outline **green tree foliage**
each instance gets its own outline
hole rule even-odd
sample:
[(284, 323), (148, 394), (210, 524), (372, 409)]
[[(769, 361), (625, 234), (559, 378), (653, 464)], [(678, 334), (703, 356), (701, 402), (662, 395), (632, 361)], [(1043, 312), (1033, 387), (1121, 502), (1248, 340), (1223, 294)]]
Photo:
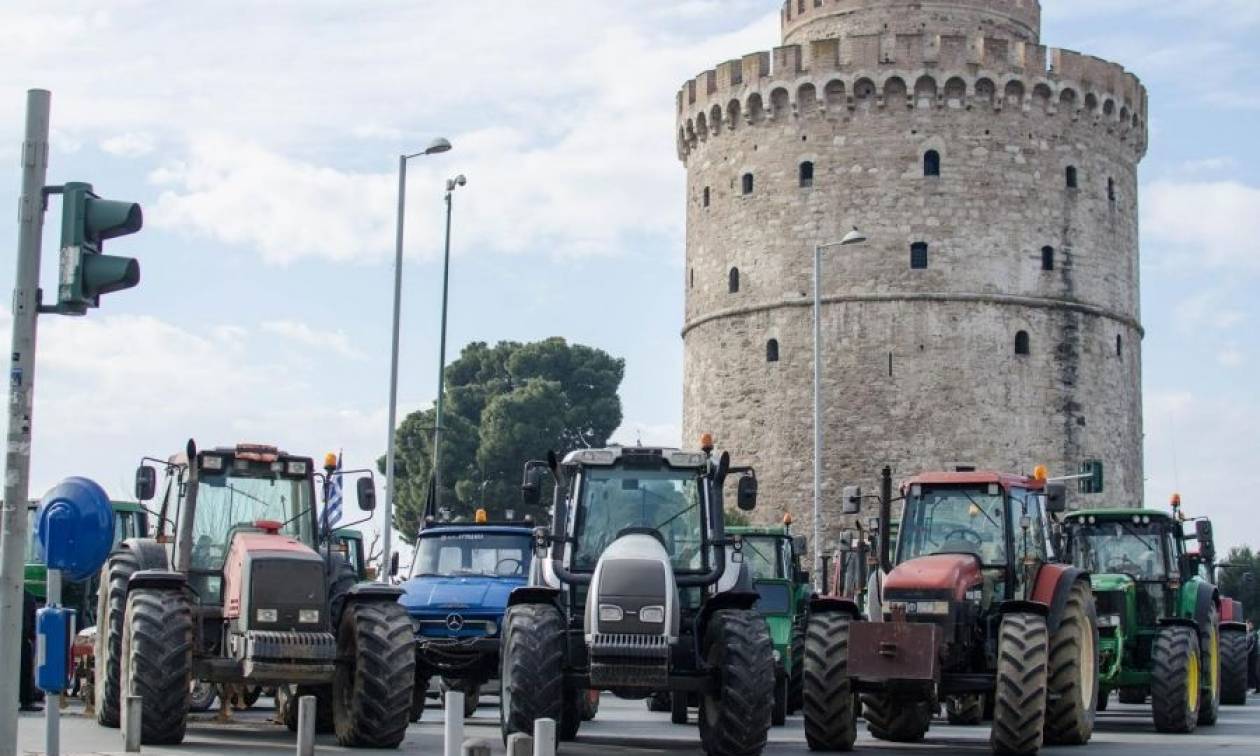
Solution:
[(1260, 552), (1256, 552), (1249, 546), (1231, 548), (1218, 571), (1219, 588), (1222, 594), (1243, 602), (1245, 616), (1260, 628)]
[[(524, 512), (520, 502), (520, 482), (525, 460), (543, 458), (549, 449), (561, 454), (575, 448), (604, 446), (623, 418), (617, 392), (624, 375), (624, 362), (600, 350), (554, 338), (532, 343), (500, 342), (492, 347), (482, 341), (469, 344), (445, 370), (445, 402), (441, 456), (441, 504), (451, 518), (470, 517), (476, 508), (485, 507), (493, 518), (503, 517), (506, 510), (513, 509), (517, 517), (529, 514), (543, 521), (550, 499), (546, 496), (538, 511)], [(397, 491), (393, 523), (407, 542), (412, 543), (421, 525), (431, 471), (434, 409), (413, 412), (400, 423), (395, 440)], [(384, 456), (377, 463), (384, 472)]]

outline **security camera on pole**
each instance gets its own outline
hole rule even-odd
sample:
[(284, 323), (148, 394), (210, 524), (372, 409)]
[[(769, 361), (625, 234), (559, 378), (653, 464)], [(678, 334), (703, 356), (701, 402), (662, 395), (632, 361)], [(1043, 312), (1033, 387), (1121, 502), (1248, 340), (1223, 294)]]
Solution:
[[(50, 92), (33, 88), (27, 92), (26, 129), (21, 151), (22, 184), (19, 205), (19, 226), (14, 294), (4, 503), (0, 521), (0, 659), (18, 659), (20, 654), (24, 557), (28, 537), (26, 515), (28, 503), (37, 317), (39, 313), (81, 315), (99, 305), (100, 295), (137, 286), (140, 274), (137, 260), (103, 254), (103, 241), (137, 232), (143, 224), (139, 204), (101, 199), (90, 184), (74, 181), (60, 187), (45, 187), (49, 150)], [(57, 303), (43, 306), (39, 286), (43, 222), (49, 196), (62, 194), (62, 226)], [(0, 753), (16, 753), (19, 677), (8, 667), (0, 675)]]

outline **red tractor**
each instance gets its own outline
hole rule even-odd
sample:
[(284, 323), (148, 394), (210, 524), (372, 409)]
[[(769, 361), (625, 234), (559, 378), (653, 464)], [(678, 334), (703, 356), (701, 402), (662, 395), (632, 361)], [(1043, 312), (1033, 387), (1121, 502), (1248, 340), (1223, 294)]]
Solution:
[[(101, 725), (118, 727), (121, 699), (129, 694), (142, 696), (142, 743), (171, 745), (184, 739), (192, 685), (200, 681), (244, 689), (269, 685), (317, 696), (317, 728), (335, 731), (341, 745), (360, 747), (395, 747), (404, 737), (409, 721), (415, 662), (413, 629), (393, 586), (359, 582), (350, 564), (328, 547), (328, 536), (316, 517), (316, 467), (310, 458), (288, 454), (270, 446), (247, 445), (199, 451), (190, 440), (186, 452), (163, 461), (145, 458), (165, 470), (159, 492), (156, 467), (143, 463), (137, 472), (136, 497), (143, 502), (160, 495), (155, 537), (126, 539), (102, 568), (96, 644), (96, 714)], [(358, 478), (359, 507), (369, 512), (375, 507), (371, 477)]]
[[(804, 708), (807, 743), (812, 750), (850, 750), (855, 742), (859, 696), (871, 734), (883, 740), (910, 742), (921, 740), (943, 702), (954, 721), (979, 724), (989, 702), (992, 708), (991, 746), (996, 753), (1033, 754), (1044, 744), (1082, 744), (1092, 736), (1097, 695), (1097, 622), (1088, 573), (1057, 561), (1047, 513), (1064, 510), (1065, 487), (1047, 483), (1043, 473), (1032, 476), (961, 470), (917, 475), (903, 485), (896, 553), (881, 534), (878, 561), (883, 575), (882, 596), (868, 595), (870, 619), (865, 622), (855, 600), (832, 595), (812, 602), (806, 642)], [(891, 470), (885, 467), (881, 487), (879, 533), (889, 533), (892, 498)], [(860, 496), (846, 496), (845, 513), (858, 512)]]

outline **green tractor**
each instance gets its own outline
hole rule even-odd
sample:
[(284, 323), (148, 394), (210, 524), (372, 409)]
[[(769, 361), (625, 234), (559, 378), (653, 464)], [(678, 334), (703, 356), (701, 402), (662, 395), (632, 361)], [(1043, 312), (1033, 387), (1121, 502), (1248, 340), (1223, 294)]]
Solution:
[[(26, 553), (24, 590), (35, 597), (37, 604), (42, 605), (46, 600), (47, 571), (36, 538), (38, 502), (33, 501), (28, 504), (28, 532), (29, 538)], [(137, 503), (114, 501), (110, 502), (115, 514), (114, 547), (124, 539), (147, 536), (149, 526), (148, 515)], [(95, 598), (97, 583), (94, 579), (80, 583), (66, 583), (63, 593), (63, 605), (76, 609), (80, 629), (94, 623)]]
[[(1117, 690), (1122, 703), (1144, 703), (1149, 696), (1157, 731), (1188, 734), (1199, 725), (1213, 725), (1217, 719), (1221, 695), (1220, 597), (1216, 587), (1199, 572), (1198, 556), (1185, 548), (1187, 539), (1179, 514), (1147, 509), (1117, 508), (1075, 511), (1064, 518), (1061, 537), (1065, 556), (1080, 568), (1089, 571), (1099, 620), (1099, 709), (1104, 709), (1111, 690)], [(1200, 519), (1195, 525), (1200, 544), (1211, 544), (1210, 523)]]
[(727, 529), (728, 534), (741, 537), (744, 558), (749, 566), (754, 584), (760, 598), (755, 607), (766, 620), (773, 645), (776, 662), (776, 677), (772, 725), (781, 727), (789, 713), (799, 710), (802, 705), (804, 648), (804, 633), (809, 599), (812, 593), (809, 574), (802, 569), (800, 560), (806, 550), (805, 536), (793, 536), (790, 531), (790, 519), (785, 519), (785, 525), (776, 528), (737, 526)]
[(369, 569), (366, 565), (363, 536), (361, 531), (351, 528), (341, 528), (331, 531), (330, 538), (333, 550), (342, 555), (351, 566), (360, 581), (371, 580), (375, 579), (375, 573), (369, 575)]

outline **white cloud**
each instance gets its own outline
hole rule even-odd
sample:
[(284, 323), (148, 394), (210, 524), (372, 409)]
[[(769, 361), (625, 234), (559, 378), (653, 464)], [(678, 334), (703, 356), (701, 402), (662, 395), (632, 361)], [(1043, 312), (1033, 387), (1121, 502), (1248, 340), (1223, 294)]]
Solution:
[(136, 158), (153, 152), (155, 148), (154, 138), (150, 134), (139, 132), (127, 132), (102, 140), (100, 146), (103, 151), (123, 158)]
[(1198, 267), (1230, 268), (1251, 271), (1260, 270), (1260, 256), (1257, 252), (1253, 230), (1245, 220), (1260, 217), (1260, 189), (1235, 181), (1202, 182), (1161, 180), (1145, 187), (1141, 224), (1144, 232), (1153, 241), (1167, 246), (1171, 262)]
[(1217, 362), (1222, 366), (1228, 368), (1238, 367), (1245, 363), (1246, 359), (1245, 354), (1239, 349), (1237, 345), (1231, 344), (1221, 349), (1217, 354)]
[(352, 346), (348, 335), (344, 330), (328, 331), (318, 331), (304, 323), (288, 320), (278, 320), (261, 323), (261, 328), (265, 331), (314, 349), (330, 351), (350, 359), (361, 360), (365, 358), (364, 354)]
[(1239, 294), (1233, 281), (1222, 285), (1214, 286), (1191, 293), (1180, 295), (1173, 307), (1173, 319), (1178, 332), (1185, 335), (1201, 334), (1204, 329), (1220, 332), (1229, 330), (1245, 322), (1247, 317), (1242, 309), (1229, 303), (1245, 301)]

